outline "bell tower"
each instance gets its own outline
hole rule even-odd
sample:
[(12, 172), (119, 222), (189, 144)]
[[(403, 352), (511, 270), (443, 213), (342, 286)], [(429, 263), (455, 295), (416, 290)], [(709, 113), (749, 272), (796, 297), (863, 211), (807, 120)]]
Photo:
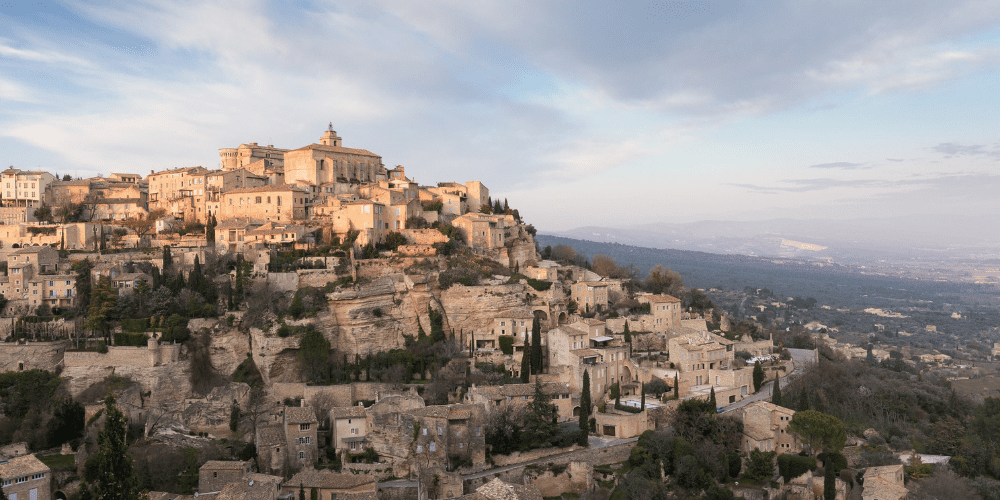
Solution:
[(325, 146), (342, 147), (342, 138), (338, 136), (336, 132), (332, 128), (332, 121), (328, 126), (328, 130), (324, 134), (320, 141), (321, 144)]

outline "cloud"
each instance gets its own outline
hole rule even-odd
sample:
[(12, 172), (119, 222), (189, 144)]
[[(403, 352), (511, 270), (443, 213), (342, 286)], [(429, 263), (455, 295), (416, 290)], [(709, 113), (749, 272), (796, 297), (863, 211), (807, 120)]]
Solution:
[(812, 165), (808, 168), (831, 169), (843, 169), (848, 170), (857, 169), (861, 168), (863, 164), (858, 163), (842, 162), (834, 162), (830, 163), (827, 163)]
[(951, 143), (941, 143), (931, 148), (934, 151), (945, 155), (945, 158), (952, 158), (960, 156), (989, 156), (1000, 157), (1000, 151), (995, 149), (991, 150), (985, 145), (978, 144), (966, 145)]

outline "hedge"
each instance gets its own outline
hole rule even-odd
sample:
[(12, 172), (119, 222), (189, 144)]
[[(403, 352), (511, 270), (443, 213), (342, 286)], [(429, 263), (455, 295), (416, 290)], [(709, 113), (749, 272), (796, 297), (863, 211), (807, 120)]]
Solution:
[(121, 325), (123, 330), (130, 333), (138, 333), (147, 331), (150, 326), (150, 319), (148, 318), (130, 319), (126, 318), (121, 320)]
[(513, 355), (514, 350), (513, 347), (514, 341), (514, 337), (510, 336), (499, 336), (498, 341), (500, 350), (506, 355)]
[(125, 346), (146, 347), (148, 338), (146, 334), (138, 333), (116, 332), (114, 335), (115, 346)]
[(824, 463), (824, 467), (827, 463), (828, 459), (832, 459), (832, 462), (836, 471), (842, 470), (847, 468), (847, 461), (845, 456), (840, 453), (836, 452), (830, 453), (820, 453), (817, 457), (820, 461)]
[(780, 475), (784, 478), (786, 482), (807, 472), (815, 470), (817, 467), (816, 460), (812, 457), (787, 454), (782, 454), (777, 457), (778, 466)]

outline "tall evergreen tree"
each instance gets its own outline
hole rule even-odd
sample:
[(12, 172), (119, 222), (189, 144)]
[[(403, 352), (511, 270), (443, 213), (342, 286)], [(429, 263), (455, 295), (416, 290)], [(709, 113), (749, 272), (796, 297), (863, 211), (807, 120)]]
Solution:
[(825, 464), (824, 485), (824, 500), (836, 500), (836, 487), (835, 466), (832, 459), (828, 459)]
[(172, 264), (172, 259), (171, 250), (169, 245), (163, 245), (162, 264), (162, 268), (165, 270), (169, 268)]
[(148, 495), (140, 490), (139, 479), (133, 468), (133, 461), (126, 442), (127, 420), (123, 413), (115, 406), (115, 397), (109, 394), (105, 400), (105, 412), (106, 418), (104, 430), (99, 433), (98, 440), (99, 449), (95, 463), (96, 480), (94, 486), (93, 497), (102, 500), (125, 500), (148, 499)]
[(613, 393), (615, 401), (615, 406), (616, 408), (620, 406), (620, 386), (618, 382), (616, 382), (613, 386)]
[(300, 483), (300, 488), (298, 498), (299, 496), (299, 500), (306, 500), (304, 487), (302, 483)]
[(868, 344), (867, 348), (866, 361), (870, 366), (876, 366), (877, 364), (872, 350), (873, 348), (872, 344)]
[(713, 409), (717, 407), (717, 403), (716, 396), (714, 388), (714, 386), (712, 386), (710, 390), (710, 396), (709, 401)]
[(774, 381), (771, 400), (772, 404), (780, 406), (782, 405), (782, 397), (780, 385), (780, 378), (776, 377)]
[(107, 342), (110, 342), (110, 337), (111, 325), (110, 320), (116, 305), (118, 296), (107, 277), (101, 277), (96, 286), (91, 293), (85, 327), (104, 336)]
[(624, 326), (624, 341), (629, 344), (631, 345), (632, 341), (632, 338), (628, 322), (626, 319)]
[(674, 397), (679, 400), (679, 383), (678, 376), (675, 372), (674, 385)]
[(192, 271), (189, 274), (188, 283), (188, 287), (194, 292), (202, 294), (204, 297), (205, 280), (204, 276), (198, 255), (195, 255), (194, 263)]
[(530, 338), (526, 338), (521, 362), (520, 377), (523, 384), (529, 382), (531, 372), (530, 355), (531, 347)]
[(645, 410), (645, 406), (646, 396), (644, 389), (644, 383), (640, 383), (641, 400), (641, 404), (640, 409), (644, 411)]
[(541, 341), (540, 322), (537, 316), (533, 320), (532, 326), (531, 345), (531, 367), (532, 373), (537, 374), (542, 373), (543, 361)]
[(215, 243), (215, 230), (217, 222), (214, 216), (210, 210), (207, 217), (207, 223), (205, 229), (206, 241), (209, 243)]
[(585, 369), (583, 376), (581, 391), (579, 419), (580, 437), (579, 444), (583, 446), (587, 444), (589, 432), (589, 423), (591, 412), (591, 405), (590, 384), (589, 373)]
[(755, 393), (759, 391), (765, 380), (766, 375), (759, 361), (756, 361), (752, 374), (755, 391)]

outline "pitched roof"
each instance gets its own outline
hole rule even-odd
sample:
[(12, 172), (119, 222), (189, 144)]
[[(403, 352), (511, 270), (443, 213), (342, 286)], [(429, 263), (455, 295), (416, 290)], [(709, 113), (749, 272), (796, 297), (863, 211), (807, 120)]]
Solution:
[(243, 470), (248, 468), (248, 466), (245, 462), (239, 461), (232, 461), (210, 460), (201, 466), (200, 469), (211, 470)]
[(681, 302), (681, 300), (677, 298), (670, 295), (662, 294), (655, 295), (648, 295), (640, 296), (639, 299), (644, 299), (654, 303), (668, 303)]
[(257, 429), (257, 446), (259, 447), (281, 445), (285, 443), (285, 437), (281, 428), (276, 426), (269, 426), (265, 427), (261, 427)]
[(360, 406), (351, 406), (349, 407), (335, 407), (330, 410), (330, 415), (332, 419), (343, 418), (360, 418), (368, 416), (365, 408)]
[(236, 217), (232, 218), (226, 219), (218, 223), (215, 229), (226, 229), (245, 228), (248, 226), (258, 226), (264, 224), (264, 220), (255, 219), (248, 217)]
[(34, 454), (11, 457), (5, 462), (0, 462), (0, 479), (14, 479), (19, 477), (37, 473), (50, 472), (50, 468), (40, 461)]
[(285, 422), (291, 424), (314, 423), (319, 422), (312, 407), (285, 407)]
[(360, 474), (344, 473), (337, 473), (327, 470), (304, 470), (294, 475), (286, 484), (289, 485), (301, 485), (305, 488), (344, 489), (352, 489), (362, 485), (371, 484), (374, 489), (375, 481), (374, 477)]
[(367, 150), (323, 145), (314, 143), (304, 147), (293, 150), (294, 151), (314, 150), (319, 151), (334, 153), (349, 154), (381, 158), (380, 156)]

